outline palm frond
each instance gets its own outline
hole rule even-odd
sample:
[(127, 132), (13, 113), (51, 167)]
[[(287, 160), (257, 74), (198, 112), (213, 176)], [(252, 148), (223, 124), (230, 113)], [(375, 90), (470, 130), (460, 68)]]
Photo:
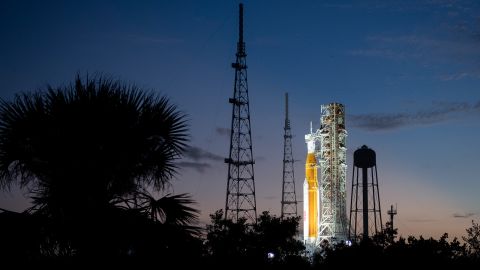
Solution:
[(4, 188), (8, 188), (12, 182), (19, 182), (22, 187), (29, 184), (35, 177), (38, 172), (32, 169), (35, 165), (36, 160), (32, 158), (31, 154), (34, 150), (33, 142), (42, 134), (42, 126), (45, 121), (46, 112), (43, 100), (41, 94), (37, 93), (30, 94), (24, 93), (16, 95), (13, 101), (9, 102), (4, 100), (0, 100), (0, 187)]
[(169, 194), (158, 199), (155, 199), (152, 195), (145, 192), (139, 193), (140, 206), (148, 215), (151, 220), (165, 224), (172, 224), (186, 226), (197, 223), (199, 211), (196, 209), (190, 206), (195, 203), (188, 194), (169, 195)]
[[(138, 184), (152, 185), (156, 191), (162, 190), (176, 174), (178, 169), (175, 161), (181, 156), (188, 142), (186, 117), (164, 96), (160, 96), (152, 92), (143, 91), (134, 85), (127, 85), (104, 76), (82, 79), (78, 75), (73, 85), (55, 88), (48, 85), (45, 91), (19, 94), (13, 101), (0, 100), (0, 187), (5, 188), (19, 179), (23, 186), (36, 179), (41, 182), (60, 181), (83, 181), (91, 178), (109, 189), (110, 198), (130, 192)], [(83, 183), (76, 183), (72, 188)]]
[[(63, 87), (48, 86), (44, 89), (36, 92), (19, 94), (11, 101), (0, 99), (0, 188), (7, 189), (15, 182), (24, 187), (28, 186), (33, 205), (28, 211), (49, 219), (54, 225), (52, 231), (60, 239), (69, 245), (71, 239), (80, 246), (89, 242), (81, 237), (73, 236), (62, 227), (66, 223), (77, 226), (89, 220), (96, 220), (108, 212), (115, 217), (117, 209), (122, 213), (134, 213), (136, 218), (147, 223), (180, 230), (192, 236), (196, 231), (195, 224), (198, 220), (198, 211), (192, 207), (193, 201), (187, 194), (170, 195), (157, 199), (146, 193), (138, 192), (151, 188), (155, 191), (165, 190), (178, 170), (175, 162), (184, 152), (188, 141), (186, 116), (164, 96), (101, 75), (82, 79), (79, 75), (71, 85)], [(140, 194), (140, 198), (128, 199), (133, 194)], [(110, 212), (113, 204), (116, 211)]]

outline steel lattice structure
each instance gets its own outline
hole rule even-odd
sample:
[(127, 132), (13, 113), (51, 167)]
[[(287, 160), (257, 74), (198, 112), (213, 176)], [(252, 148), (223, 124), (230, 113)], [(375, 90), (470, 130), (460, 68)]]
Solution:
[(246, 219), (248, 223), (256, 223), (257, 216), (256, 209), (255, 187), (254, 174), (254, 163), (252, 146), (248, 91), (247, 76), (246, 54), (245, 45), (243, 38), (243, 4), (239, 4), (239, 39), (237, 45), (236, 62), (231, 65), (235, 70), (234, 96), (228, 100), (233, 105), (232, 114), (229, 158), (224, 160), (228, 165), (228, 175), (226, 195), (225, 216), (226, 219), (231, 219), (235, 222), (242, 218)]
[(297, 204), (295, 188), (294, 165), (293, 153), (292, 148), (292, 135), (290, 125), (288, 106), (288, 93), (285, 93), (285, 114), (284, 137), (284, 145), (283, 168), (282, 190), (281, 213), (281, 218), (295, 216), (297, 216)]
[[(376, 154), (374, 150), (364, 145), (354, 152), (354, 163), (352, 175), (352, 184), (350, 208), (349, 238), (353, 240), (360, 240), (359, 232), (363, 232), (361, 239), (366, 239), (382, 231), (383, 229), (383, 224), (381, 211), (380, 196), (378, 181), (378, 175), (376, 163)], [(362, 180), (359, 182), (360, 174)], [(392, 213), (392, 223), (393, 221), (393, 214)]]
[(321, 176), (320, 187), (320, 206), (321, 210), (320, 217), (318, 243), (327, 240), (330, 242), (339, 242), (343, 240), (347, 240), (348, 232), (347, 234), (346, 197), (346, 139), (347, 133), (345, 129), (345, 116), (344, 105), (337, 103), (329, 103), (331, 104), (321, 106), (321, 126), (317, 133), (320, 141), (320, 149), (316, 148), (316, 155), (320, 165), (320, 172)]

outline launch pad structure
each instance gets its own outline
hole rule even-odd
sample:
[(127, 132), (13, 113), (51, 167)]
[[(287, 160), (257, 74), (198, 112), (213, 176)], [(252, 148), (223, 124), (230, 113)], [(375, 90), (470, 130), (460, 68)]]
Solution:
[[(306, 164), (306, 176), (304, 184), (304, 240), (307, 245), (317, 246), (325, 240), (331, 243), (338, 243), (342, 241), (346, 241), (348, 236), (348, 228), (346, 204), (346, 140), (347, 132), (345, 128), (345, 113), (344, 106), (339, 103), (330, 103), (321, 106), (320, 128), (314, 131), (311, 123), (310, 133), (305, 135), (308, 150)], [(320, 179), (318, 179), (317, 172), (320, 171)]]

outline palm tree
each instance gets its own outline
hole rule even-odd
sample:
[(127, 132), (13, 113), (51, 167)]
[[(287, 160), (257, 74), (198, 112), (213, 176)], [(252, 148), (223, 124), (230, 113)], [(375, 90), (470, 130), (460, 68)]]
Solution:
[[(142, 229), (142, 242), (137, 247), (141, 253), (141, 257), (149, 257), (158, 258), (162, 253), (162, 262), (168, 264), (174, 264), (181, 268), (188, 266), (192, 263), (198, 263), (201, 259), (203, 244), (201, 239), (202, 229), (197, 226), (192, 226), (192, 224), (197, 224), (199, 211), (189, 206), (195, 203), (188, 194), (184, 194), (172, 195), (168, 194), (157, 199), (155, 196), (146, 191), (140, 191), (134, 196), (120, 200), (116, 204), (128, 211), (133, 210), (140, 210), (133, 213), (141, 214), (146, 218), (147, 224)], [(188, 256), (189, 260), (185, 260), (185, 256)]]
[[(118, 213), (118, 198), (127, 198), (148, 188), (156, 192), (163, 191), (177, 171), (176, 160), (180, 158), (187, 145), (188, 140), (186, 118), (166, 97), (143, 91), (137, 87), (101, 77), (82, 79), (78, 76), (71, 86), (54, 88), (49, 86), (43, 91), (18, 94), (12, 101), (0, 100), (0, 187), (7, 189), (14, 183), (30, 191), (33, 204), (31, 211), (42, 213), (55, 221), (57, 238), (62, 239), (64, 246), (77, 246), (79, 250), (83, 244), (90, 246), (112, 227), (110, 213)], [(176, 199), (175, 203), (181, 209), (192, 201)], [(182, 214), (197, 214), (190, 210)], [(187, 223), (196, 219), (186, 218)], [(175, 217), (179, 220), (184, 217)]]

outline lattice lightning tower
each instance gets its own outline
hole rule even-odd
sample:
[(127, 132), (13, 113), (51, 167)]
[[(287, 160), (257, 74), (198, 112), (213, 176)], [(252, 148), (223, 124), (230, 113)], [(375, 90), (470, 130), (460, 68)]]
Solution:
[(347, 239), (346, 196), (346, 139), (347, 133), (345, 129), (345, 118), (344, 105), (337, 103), (329, 103), (331, 104), (321, 106), (321, 125), (318, 134), (320, 141), (320, 149), (316, 149), (317, 160), (319, 160), (321, 177), (320, 186), (320, 209), (321, 207), (318, 241), (328, 240), (330, 242), (339, 242)]
[(244, 218), (252, 224), (257, 222), (254, 173), (254, 164), (252, 146), (248, 90), (246, 57), (245, 44), (243, 40), (243, 4), (239, 4), (239, 39), (237, 45), (236, 62), (231, 65), (235, 70), (234, 96), (228, 100), (233, 105), (232, 114), (229, 158), (224, 160), (228, 165), (228, 175), (226, 195), (225, 218), (231, 219), (236, 223), (240, 218)]
[(284, 137), (284, 146), (283, 169), (282, 194), (281, 209), (281, 218), (295, 216), (297, 216), (297, 204), (295, 188), (294, 167), (294, 162), (292, 150), (292, 135), (290, 125), (288, 106), (288, 93), (285, 93), (285, 114)]

